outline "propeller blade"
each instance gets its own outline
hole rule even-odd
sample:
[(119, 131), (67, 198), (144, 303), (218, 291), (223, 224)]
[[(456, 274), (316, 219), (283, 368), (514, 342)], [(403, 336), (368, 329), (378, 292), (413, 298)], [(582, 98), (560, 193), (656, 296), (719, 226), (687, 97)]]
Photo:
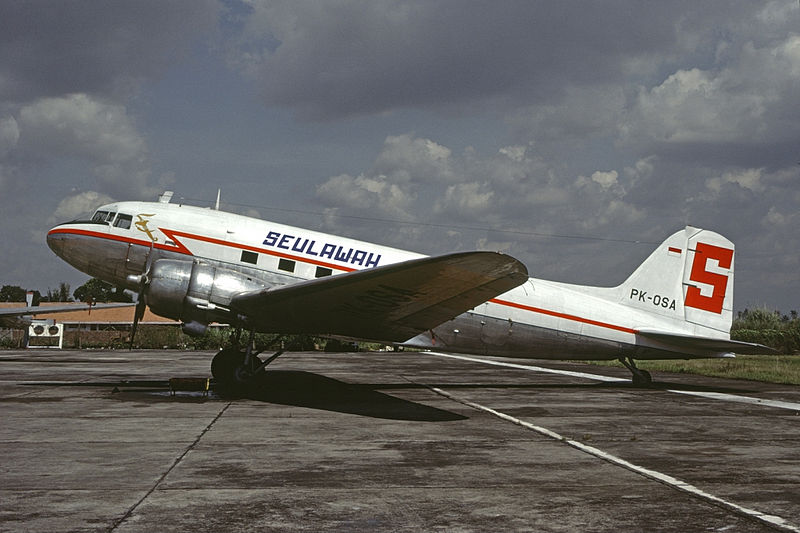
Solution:
[(151, 242), (147, 256), (143, 273), (138, 278), (139, 288), (133, 323), (132, 323), (130, 339), (129, 350), (132, 350), (136, 333), (138, 328), (139, 321), (143, 318), (147, 306), (146, 295), (146, 291), (149, 284), (149, 276), (152, 265), (153, 257), (153, 243)]
[(139, 294), (139, 295), (135, 309), (134, 319), (132, 324), (131, 331), (130, 339), (129, 350), (132, 350), (135, 336), (138, 328), (138, 324), (141, 319), (144, 315), (146, 307), (146, 303), (143, 289)]

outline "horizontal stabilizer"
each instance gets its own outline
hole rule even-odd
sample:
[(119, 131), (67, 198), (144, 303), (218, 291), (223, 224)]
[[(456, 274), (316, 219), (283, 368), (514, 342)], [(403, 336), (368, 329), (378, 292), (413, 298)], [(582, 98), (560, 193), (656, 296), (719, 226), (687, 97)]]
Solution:
[(721, 353), (756, 354), (773, 354), (778, 352), (770, 347), (760, 344), (733, 340), (687, 335), (647, 329), (638, 329), (637, 335), (648, 338), (680, 348)]
[(278, 288), (260, 290), (239, 294), (232, 299), (231, 307), (259, 330), (276, 333), (294, 333), (325, 334), (384, 341), (403, 341), (455, 317), (525, 282), (529, 278), (526, 267), (513, 257), (493, 252), (464, 252), (419, 259), (307, 281)]

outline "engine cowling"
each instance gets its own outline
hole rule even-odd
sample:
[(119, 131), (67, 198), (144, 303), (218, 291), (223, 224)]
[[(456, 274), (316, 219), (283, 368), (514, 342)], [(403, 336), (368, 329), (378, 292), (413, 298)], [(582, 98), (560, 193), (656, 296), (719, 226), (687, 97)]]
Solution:
[(202, 334), (211, 321), (229, 322), (235, 319), (231, 314), (229, 307), (232, 297), (238, 293), (266, 288), (267, 284), (240, 272), (203, 263), (168, 259), (160, 259), (153, 262), (149, 276), (146, 293), (147, 303), (153, 312), (161, 316), (183, 321), (185, 332), (192, 334)]

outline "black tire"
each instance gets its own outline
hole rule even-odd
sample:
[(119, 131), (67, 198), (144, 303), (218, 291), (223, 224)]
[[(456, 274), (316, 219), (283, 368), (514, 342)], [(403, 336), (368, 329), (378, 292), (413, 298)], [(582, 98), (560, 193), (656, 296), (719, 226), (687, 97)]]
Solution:
[(647, 387), (651, 386), (652, 382), (652, 376), (648, 371), (644, 370), (638, 369), (638, 373), (634, 373), (632, 381), (634, 385), (641, 387)]
[(245, 354), (243, 352), (233, 348), (226, 348), (217, 353), (212, 360), (211, 367), (211, 373), (216, 382), (224, 386), (231, 385), (236, 382), (236, 369), (244, 363)]

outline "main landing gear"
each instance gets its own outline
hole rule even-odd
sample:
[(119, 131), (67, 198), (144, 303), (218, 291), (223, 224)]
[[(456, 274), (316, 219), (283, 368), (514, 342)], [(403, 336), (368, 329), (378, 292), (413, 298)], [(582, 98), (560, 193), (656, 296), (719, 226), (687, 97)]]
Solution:
[(216, 383), (224, 390), (230, 392), (241, 391), (253, 384), (258, 376), (265, 370), (266, 366), (283, 354), (282, 350), (275, 353), (263, 361), (258, 356), (258, 352), (254, 351), (254, 332), (251, 330), (249, 340), (244, 351), (240, 348), (237, 336), (231, 346), (222, 349), (214, 357), (211, 364), (211, 373)]
[(648, 371), (640, 369), (636, 366), (635, 361), (630, 357), (620, 357), (619, 360), (632, 374), (632, 381), (635, 386), (647, 387), (652, 384), (652, 376)]

